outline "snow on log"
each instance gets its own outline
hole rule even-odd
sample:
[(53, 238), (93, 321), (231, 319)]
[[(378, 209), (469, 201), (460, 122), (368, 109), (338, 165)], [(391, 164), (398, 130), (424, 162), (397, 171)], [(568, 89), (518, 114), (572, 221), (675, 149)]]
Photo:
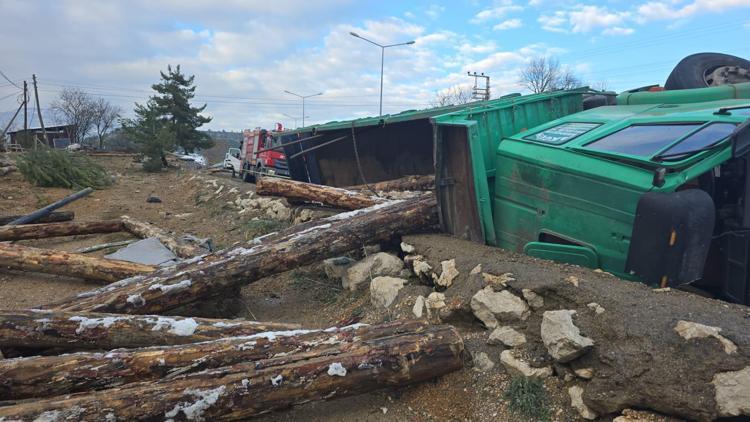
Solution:
[(291, 200), (298, 200), (316, 202), (342, 209), (353, 210), (369, 207), (384, 201), (383, 199), (371, 196), (364, 193), (338, 188), (272, 177), (262, 177), (256, 183), (256, 193), (260, 195), (281, 196)]
[(113, 282), (139, 274), (151, 273), (156, 269), (152, 266), (117, 260), (98, 258), (85, 255), (56, 250), (43, 249), (24, 246), (14, 244), (0, 243), (0, 266), (10, 269), (68, 276), (100, 281)]
[(435, 179), (434, 175), (410, 175), (398, 179), (390, 180), (374, 183), (367, 185), (358, 185), (346, 188), (347, 189), (357, 191), (366, 191), (371, 189), (377, 192), (411, 191), (429, 191), (434, 190), (435, 184)]
[(54, 311), (36, 310), (0, 310), (0, 347), (58, 348), (63, 350), (132, 348), (184, 344), (229, 337), (249, 335), (267, 331), (290, 330), (299, 328), (299, 324), (241, 320), (171, 317), (156, 315), (125, 315), (119, 314), (55, 312)]
[[(143, 314), (155, 314), (209, 297), (220, 295), (227, 289), (251, 283), (265, 277), (328, 258), (396, 235), (427, 230), (437, 224), (436, 201), (434, 195), (424, 195), (413, 199), (387, 202), (364, 209), (347, 212), (312, 222), (290, 227), (284, 231), (250, 241), (240, 245), (180, 263), (174, 266), (160, 269), (151, 274), (138, 276), (120, 281), (57, 303), (44, 306), (44, 308), (71, 311), (105, 312)], [(140, 297), (137, 301), (129, 298)]]
[(106, 221), (78, 222), (61, 222), (37, 224), (9, 225), (0, 226), (0, 241), (9, 241), (29, 239), (37, 239), (54, 237), (119, 232), (124, 230), (121, 220), (108, 220)]
[[(204, 370), (200, 372), (174, 376), (155, 381), (132, 383), (97, 391), (72, 395), (63, 395), (47, 399), (26, 400), (0, 407), (0, 420), (48, 420), (53, 415), (60, 420), (238, 420), (311, 401), (324, 400), (362, 393), (386, 387), (392, 387), (429, 380), (461, 368), (463, 344), (456, 330), (449, 326), (426, 326), (422, 331), (380, 336), (342, 344), (337, 343), (326, 349), (317, 349), (308, 356), (302, 351), (286, 354), (278, 354), (269, 358)], [(90, 368), (89, 377), (99, 377), (103, 368)]]
[(124, 215), (121, 218), (122, 223), (127, 231), (139, 237), (144, 238), (152, 237), (158, 239), (162, 244), (179, 257), (184, 258), (191, 258), (206, 252), (197, 245), (187, 244), (178, 240), (171, 234), (165, 230), (149, 223), (140, 221), (128, 216)]

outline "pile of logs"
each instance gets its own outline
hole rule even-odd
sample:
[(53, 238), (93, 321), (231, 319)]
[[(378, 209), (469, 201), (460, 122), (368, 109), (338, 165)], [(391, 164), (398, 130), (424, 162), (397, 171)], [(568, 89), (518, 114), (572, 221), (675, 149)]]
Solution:
[(338, 215), (297, 225), (211, 254), (178, 242), (168, 232), (126, 216), (114, 221), (90, 223), (62, 222), (0, 227), (0, 240), (34, 239), (55, 236), (122, 231), (158, 238), (184, 260), (170, 267), (157, 268), (76, 254), (0, 243), (0, 265), (23, 270), (50, 272), (106, 281), (106, 286), (35, 309), (19, 311), (0, 311), (0, 350), (23, 350), (26, 357), (0, 360), (0, 420), (237, 420), (310, 401), (328, 399), (432, 379), (462, 367), (463, 343), (455, 328), (416, 321), (396, 321), (376, 326), (358, 325), (325, 329), (302, 329), (295, 324), (197, 318), (157, 315), (206, 298), (219, 296), (242, 285), (399, 235), (433, 228), (437, 222), (435, 198), (431, 193), (407, 200), (389, 201), (360, 192), (264, 178), (258, 185), (278, 194), (352, 210)]

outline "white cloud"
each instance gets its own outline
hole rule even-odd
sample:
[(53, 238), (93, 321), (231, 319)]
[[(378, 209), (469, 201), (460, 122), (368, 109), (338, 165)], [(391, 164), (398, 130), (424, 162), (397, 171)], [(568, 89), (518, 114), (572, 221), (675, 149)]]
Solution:
[(493, 30), (499, 31), (513, 29), (522, 27), (522, 21), (518, 18), (512, 18), (514, 19), (509, 19), (501, 22), (493, 26)]
[(493, 20), (500, 19), (511, 13), (522, 11), (524, 9), (523, 6), (515, 5), (511, 3), (507, 3), (502, 5), (480, 11), (471, 19), (471, 22), (476, 24), (485, 22), (489, 20)]
[(548, 31), (557, 32), (588, 33), (600, 30), (607, 35), (626, 35), (632, 33), (633, 30), (624, 26), (626, 22), (631, 16), (630, 12), (622, 11), (611, 11), (605, 7), (592, 5), (577, 5), (569, 10), (560, 10), (556, 11), (551, 15), (542, 15), (537, 19), (543, 29)]
[(446, 8), (443, 6), (432, 4), (426, 9), (425, 13), (430, 19), (434, 20), (440, 17), (440, 15), (444, 12)]
[(616, 26), (614, 27), (607, 28), (602, 31), (603, 36), (604, 35), (616, 36), (625, 35), (629, 35), (635, 32), (633, 28), (625, 27), (620, 27)]
[(556, 11), (551, 15), (540, 15), (537, 20), (543, 30), (554, 32), (568, 32), (564, 27), (567, 21), (567, 12), (563, 11)]
[(750, 6), (750, 0), (695, 0), (687, 4), (681, 6), (672, 1), (651, 1), (643, 4), (637, 7), (637, 20), (642, 23), (650, 21), (661, 20), (683, 19), (692, 17), (700, 13), (719, 13), (730, 9)]

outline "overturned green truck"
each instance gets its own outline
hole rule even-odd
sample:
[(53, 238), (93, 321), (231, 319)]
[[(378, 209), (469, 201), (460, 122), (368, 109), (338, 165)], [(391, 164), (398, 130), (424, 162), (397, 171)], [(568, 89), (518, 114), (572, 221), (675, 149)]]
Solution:
[(619, 94), (615, 105), (603, 105), (510, 133), (501, 129), (527, 112), (519, 96), (517, 107), (474, 107), (432, 118), (435, 137), (436, 179), (441, 224), (445, 232), (535, 256), (604, 270), (625, 278), (665, 287), (691, 283), (731, 301), (750, 305), (750, 106), (750, 82), (702, 88), (661, 91), (643, 90)]

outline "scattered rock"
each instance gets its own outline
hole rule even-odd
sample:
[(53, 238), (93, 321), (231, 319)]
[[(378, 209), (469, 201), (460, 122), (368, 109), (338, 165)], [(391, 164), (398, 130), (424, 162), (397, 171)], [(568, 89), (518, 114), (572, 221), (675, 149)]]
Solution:
[(407, 254), (411, 254), (415, 252), (415, 247), (405, 242), (401, 242), (400, 245), (401, 250), (405, 253)]
[(750, 366), (747, 366), (743, 369), (738, 371), (718, 373), (714, 375), (712, 382), (715, 388), (715, 399), (719, 416), (725, 417), (740, 416), (750, 416)]
[(419, 255), (408, 255), (404, 258), (404, 262), (408, 265), (410, 265), (414, 273), (417, 277), (430, 279), (431, 275), (432, 267), (425, 261), (423, 256)]
[(670, 292), (671, 290), (671, 288), (670, 287), (667, 287), (663, 288), (656, 288), (651, 291), (659, 293), (664, 292)]
[(488, 273), (482, 273), (482, 277), (487, 285), (499, 288), (507, 288), (507, 283), (515, 280), (512, 273), (505, 273), (500, 275), (496, 275)]
[(399, 272), (398, 277), (406, 279), (410, 278), (414, 276), (414, 273), (410, 270), (408, 268), (404, 268)]
[(594, 343), (591, 339), (580, 335), (580, 330), (574, 325), (572, 317), (577, 311), (572, 310), (544, 311), (541, 327), (541, 334), (542, 340), (548, 352), (556, 361), (564, 363), (573, 360), (582, 355), (592, 348)]
[(332, 280), (339, 280), (343, 278), (346, 273), (347, 269), (356, 262), (356, 261), (351, 258), (347, 257), (333, 257), (335, 258), (330, 258), (323, 261), (324, 270), (327, 277)]
[(593, 378), (594, 372), (592, 368), (582, 368), (574, 370), (575, 375), (582, 379), (589, 380)]
[(453, 281), (459, 274), (459, 272), (456, 268), (455, 263), (455, 259), (449, 259), (451, 260), (442, 261), (441, 263), (442, 271), (439, 277), (436, 277), (433, 273), (433, 278), (436, 285), (443, 287), (449, 287), (452, 285)]
[(387, 308), (391, 305), (398, 295), (399, 292), (403, 287), (406, 280), (398, 278), (386, 276), (380, 276), (375, 278), (374, 278), (370, 284), (370, 289), (371, 301), (374, 306), (383, 308)]
[(696, 338), (712, 337), (720, 341), (721, 344), (725, 353), (732, 354), (737, 352), (737, 346), (731, 341), (725, 337), (719, 334), (722, 328), (709, 326), (689, 321), (679, 320), (674, 329), (680, 336), (686, 340), (690, 340)]
[(575, 276), (570, 276), (565, 279), (565, 281), (566, 281), (577, 287), (579, 286), (579, 279)]
[(473, 313), (479, 319), (489, 328), (495, 328), (499, 325), (497, 320), (504, 321), (510, 321), (525, 320), (529, 314), (529, 308), (525, 301), (506, 290), (495, 292), (490, 285), (476, 293), (472, 298), (470, 304)]
[(524, 298), (532, 309), (536, 310), (544, 307), (544, 303), (543, 297), (537, 294), (529, 289), (522, 289), (522, 293)]
[(423, 312), (425, 305), (425, 298), (421, 295), (416, 298), (415, 303), (412, 309), (413, 313), (416, 318), (421, 318), (423, 314)]
[(151, 194), (153, 195), (149, 195), (146, 200), (147, 203), (160, 203), (163, 201), (158, 196)]
[(602, 307), (602, 306), (595, 302), (590, 302), (592, 303), (587, 304), (587, 307), (592, 310), (597, 314), (601, 314), (605, 312), (605, 308)]
[(368, 256), (364, 259), (350, 266), (342, 278), (342, 285), (345, 289), (356, 290), (359, 286), (373, 278), (379, 276), (396, 276), (404, 267), (404, 263), (396, 256), (381, 252)]
[(470, 275), (480, 274), (482, 271), (482, 266), (481, 264), (477, 264), (470, 272)]
[(510, 327), (504, 326), (495, 329), (489, 336), (487, 343), (493, 345), (503, 345), (509, 347), (515, 347), (526, 343), (526, 339), (525, 335)]
[(666, 417), (662, 415), (647, 411), (630, 409), (623, 409), (621, 416), (613, 418), (613, 422), (673, 422), (671, 421), (677, 422), (682, 420), (670, 417)]
[(366, 245), (363, 247), (363, 251), (365, 255), (373, 255), (381, 252), (382, 250), (379, 244), (372, 244), (370, 245)]
[(571, 406), (578, 411), (581, 417), (588, 420), (594, 420), (599, 416), (587, 407), (583, 401), (582, 394), (583, 396), (583, 388), (579, 386), (573, 386), (568, 389), (569, 395), (571, 399)]
[(431, 311), (438, 310), (446, 306), (445, 297), (444, 293), (437, 292), (433, 292), (428, 295), (425, 303), (429, 313)]
[(473, 356), (474, 369), (478, 371), (485, 372), (490, 370), (494, 368), (495, 364), (488, 356), (485, 352), (476, 352)]
[(546, 378), (552, 375), (553, 371), (551, 367), (532, 368), (528, 363), (521, 359), (516, 357), (511, 349), (508, 349), (501, 352), (501, 363), (510, 374), (513, 375), (528, 377)]

